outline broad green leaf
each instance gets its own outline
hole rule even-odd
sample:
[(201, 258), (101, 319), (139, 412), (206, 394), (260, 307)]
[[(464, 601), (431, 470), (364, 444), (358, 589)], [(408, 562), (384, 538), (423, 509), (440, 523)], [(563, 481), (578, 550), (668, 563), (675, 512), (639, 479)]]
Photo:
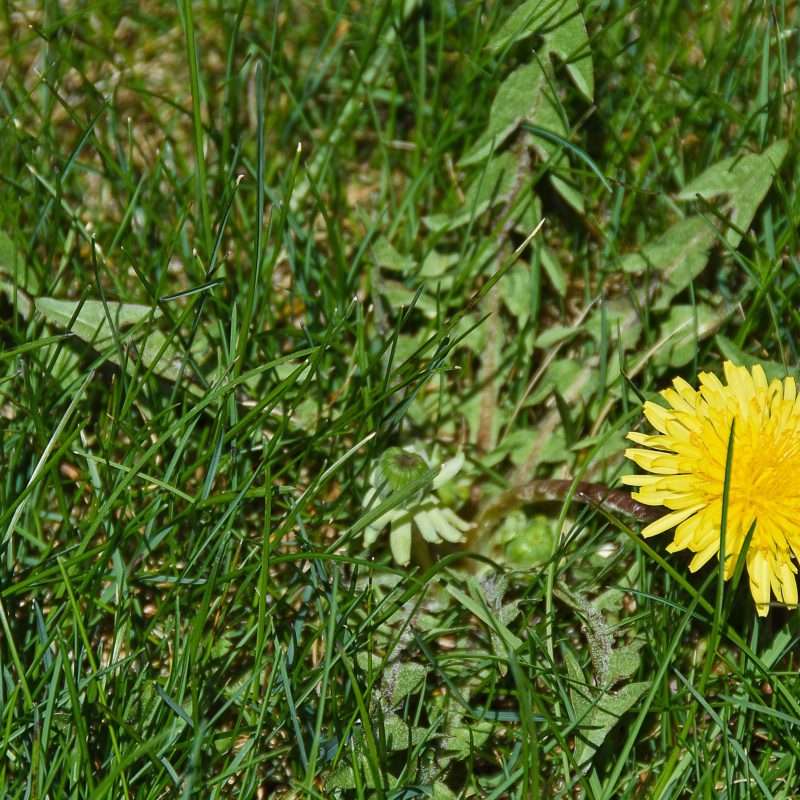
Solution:
[(617, 297), (604, 301), (605, 309), (595, 308), (585, 323), (584, 328), (599, 344), (601, 340), (604, 315), (607, 327), (606, 335), (610, 341), (616, 342), (620, 338), (624, 349), (629, 349), (638, 341), (641, 331), (641, 323), (637, 315), (635, 321), (631, 321), (632, 315), (631, 301), (624, 297)]
[(559, 10), (559, 19), (545, 36), (544, 49), (548, 52), (554, 54), (564, 62), (567, 70), (575, 85), (588, 101), (592, 101), (594, 90), (593, 61), (584, 19), (576, 0), (565, 0)]
[(0, 292), (6, 295), (10, 303), (14, 304), (20, 315), (25, 319), (29, 318), (32, 310), (32, 302), (31, 297), (36, 295), (40, 290), (39, 283), (34, 273), (25, 267), (19, 255), (13, 242), (6, 233), (0, 230)]
[(564, 177), (565, 172), (562, 169), (561, 174), (554, 174), (550, 176), (550, 181), (552, 185), (561, 196), (575, 211), (581, 215), (585, 215), (585, 205), (583, 195), (571, 182)]
[[(146, 368), (166, 379), (175, 381), (179, 377), (183, 357), (159, 330), (146, 330), (147, 321), (157, 319), (162, 314), (159, 310), (145, 305), (110, 302), (106, 303), (113, 330), (109, 326), (103, 302), (96, 300), (87, 300), (82, 305), (71, 327), (73, 333), (99, 351), (111, 350), (108, 360), (119, 366), (120, 354), (114, 346), (116, 335), (124, 348), (135, 343), (135, 357), (126, 359), (129, 373), (135, 369), (137, 359)], [(80, 302), (45, 297), (36, 299), (35, 304), (37, 310), (52, 324), (67, 329)], [(142, 329), (134, 335), (122, 330), (142, 322)], [(202, 339), (196, 342), (197, 356), (201, 355), (206, 345)], [(186, 384), (197, 391), (198, 387)]]
[(414, 662), (394, 663), (386, 669), (383, 676), (383, 684), (388, 701), (393, 708), (400, 705), (408, 695), (416, 692), (422, 687), (428, 668), (421, 664)]
[(516, 319), (520, 327), (524, 326), (528, 321), (532, 305), (532, 293), (533, 289), (530, 268), (526, 263), (520, 262), (509, 270), (498, 283), (498, 288), (503, 302), (510, 312)]
[(540, 31), (558, 8), (563, 0), (527, 0), (515, 8), (489, 42), (489, 49), (497, 50), (505, 48)]
[(503, 552), (509, 564), (515, 569), (534, 569), (546, 563), (552, 557), (556, 539), (553, 530), (553, 520), (542, 514), (538, 514), (530, 518), (523, 512), (518, 510), (507, 514), (502, 525), (496, 534), (498, 541), (504, 545)]
[(440, 781), (436, 781), (431, 788), (431, 800), (457, 800), (456, 794), (452, 791), (449, 788), (446, 784)]
[(694, 305), (674, 305), (660, 329), (660, 339), (664, 343), (654, 354), (653, 363), (660, 366), (680, 367), (690, 362), (696, 353), (698, 342), (717, 331), (726, 315), (706, 304)]
[(539, 463), (562, 463), (571, 459), (571, 455), (567, 441), (565, 431), (559, 427), (547, 436), (546, 441), (539, 454)]
[(483, 746), (494, 729), (494, 723), (486, 720), (471, 721), (468, 725), (460, 715), (454, 715), (453, 719), (442, 736), (444, 748), (448, 751), (448, 755), (456, 760), (463, 760), (470, 757), (474, 750)]
[(484, 604), (469, 596), (451, 583), (446, 587), (449, 594), (492, 631), (500, 636), (506, 647), (517, 650), (522, 646), (522, 641), (510, 631), (497, 615), (493, 614)]
[(499, 87), (490, 111), (487, 128), (472, 148), (459, 162), (461, 166), (466, 166), (480, 161), (488, 157), (492, 150), (498, 148), (523, 120), (537, 120), (537, 110), (544, 101), (543, 89), (546, 81), (544, 73), (538, 61), (534, 60), (512, 72)]
[(425, 257), (419, 272), (420, 277), (440, 283), (446, 278), (450, 277), (449, 272), (451, 267), (459, 261), (460, 257), (459, 253), (441, 253), (435, 250), (431, 250)]
[(567, 341), (573, 338), (584, 330), (583, 326), (552, 325), (544, 331), (536, 338), (535, 345), (539, 348), (548, 349), (556, 344)]
[(416, 262), (411, 256), (405, 255), (401, 255), (389, 242), (385, 237), (381, 237), (372, 245), (372, 255), (377, 266), (388, 270), (405, 274), (413, 271), (416, 266)]
[(539, 250), (542, 266), (556, 292), (562, 297), (566, 296), (567, 286), (568, 281), (566, 273), (558, 260), (551, 250), (546, 245), (540, 244)]
[(733, 341), (721, 334), (716, 334), (715, 341), (724, 358), (733, 362), (738, 365), (751, 368), (757, 364), (763, 368), (767, 377), (770, 381), (776, 379), (782, 379), (787, 376), (787, 370), (785, 366), (778, 362), (758, 358), (747, 353), (737, 346)]
[(96, 300), (87, 300), (81, 305), (78, 301), (62, 300), (44, 297), (36, 299), (36, 308), (52, 323), (63, 328), (68, 328), (76, 310), (80, 305), (80, 310), (71, 327), (71, 331), (83, 340), (100, 349), (113, 341), (113, 332), (118, 336), (123, 327), (131, 326), (149, 317), (154, 319), (160, 316), (160, 311), (149, 306), (134, 304), (107, 303), (108, 313), (115, 330), (110, 330), (103, 302)]
[(389, 304), (395, 311), (405, 307), (409, 307), (414, 301), (414, 308), (430, 318), (435, 318), (439, 310), (436, 299), (423, 291), (415, 300), (416, 290), (408, 287), (403, 282), (392, 280), (381, 280), (377, 288), (380, 295), (386, 299)]
[(726, 228), (725, 239), (732, 248), (737, 247), (742, 237), (738, 231), (747, 232), (759, 206), (770, 187), (788, 151), (788, 142), (780, 139), (761, 154), (746, 154), (725, 159), (715, 164), (689, 183), (677, 196), (682, 200), (694, 200), (699, 196), (708, 201), (721, 196), (728, 197), (723, 206), (724, 211), (730, 214), (731, 227)]
[(596, 751), (603, 743), (613, 728), (620, 722), (623, 715), (630, 710), (650, 687), (650, 682), (638, 682), (624, 685), (618, 690), (598, 693), (596, 704), (589, 712), (588, 719), (581, 727), (581, 738), (576, 742), (575, 757), (578, 764), (582, 764), (591, 759)]
[[(361, 745), (357, 745), (358, 749), (355, 754), (351, 755), (351, 763), (340, 766), (329, 775), (325, 782), (325, 788), (329, 792), (354, 789), (359, 785), (374, 789), (375, 785), (374, 773), (365, 754), (361, 748)], [(396, 777), (387, 771), (384, 776), (388, 782), (389, 787), (395, 787), (398, 782)], [(356, 780), (353, 762), (357, 765), (359, 779)]]
[(477, 174), (467, 190), (461, 210), (452, 214), (442, 213), (422, 218), (426, 225), (434, 234), (456, 229), (463, 226), (483, 214), (486, 210), (507, 200), (518, 179), (520, 167), (514, 153), (506, 152), (491, 159), (481, 171)]
[(576, 0), (528, 0), (516, 7), (489, 43), (490, 49), (499, 50), (538, 33), (544, 37), (543, 52), (557, 56), (566, 63), (567, 70), (579, 91), (589, 100), (593, 99), (594, 84), (592, 56), (584, 20)]
[(580, 734), (576, 739), (574, 755), (577, 763), (582, 764), (590, 760), (596, 751), (603, 743), (610, 732), (620, 721), (622, 716), (631, 709), (649, 687), (648, 682), (626, 684), (616, 691), (603, 691), (587, 683), (577, 660), (570, 650), (563, 653), (570, 682), (570, 698)]
[(575, 443), (571, 449), (577, 452), (584, 450), (592, 449), (592, 455), (593, 461), (598, 463), (611, 458), (623, 452), (630, 444), (626, 438), (624, 432), (617, 432), (610, 435), (604, 432), (595, 436), (585, 438)]
[[(563, 358), (552, 361), (541, 380), (525, 402), (525, 407), (535, 406), (550, 396), (554, 388), (560, 388), (563, 393), (563, 388), (572, 384), (583, 368), (581, 363), (573, 359)], [(575, 330), (574, 327), (567, 330)]]
[(678, 222), (656, 239), (646, 244), (639, 252), (627, 255), (621, 259), (620, 265), (624, 272), (639, 274), (649, 271), (653, 273), (652, 280), (658, 282), (658, 298), (654, 306), (656, 310), (666, 310), (675, 296), (689, 285), (705, 268), (710, 250), (715, 240), (714, 230), (705, 219), (699, 216), (692, 216)]
[(399, 716), (392, 714), (387, 714), (384, 719), (383, 726), (386, 746), (389, 751), (400, 751), (409, 749), (424, 741), (427, 731), (423, 728), (408, 726)]
[(606, 679), (608, 688), (621, 681), (629, 678), (635, 674), (641, 663), (639, 651), (643, 645), (642, 640), (636, 640), (629, 644), (624, 644), (613, 649), (610, 657)]

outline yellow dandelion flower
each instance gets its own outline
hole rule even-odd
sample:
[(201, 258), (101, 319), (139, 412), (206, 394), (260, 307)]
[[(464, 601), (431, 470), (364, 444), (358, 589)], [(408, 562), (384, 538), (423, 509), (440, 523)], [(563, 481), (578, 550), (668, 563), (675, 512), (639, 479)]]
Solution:
[(715, 556), (719, 557), (722, 508), (729, 437), (733, 425), (733, 447), (725, 544), (725, 580), (731, 577), (750, 528), (755, 526), (745, 557), (751, 590), (759, 616), (767, 616), (771, 592), (783, 604), (796, 607), (798, 600), (795, 559), (800, 560), (800, 401), (793, 377), (768, 382), (762, 367), (747, 368), (724, 362), (725, 385), (714, 373), (701, 373), (699, 391), (680, 378), (661, 393), (670, 408), (646, 401), (643, 413), (658, 433), (653, 435), (631, 432), (627, 436), (641, 447), (627, 449), (625, 455), (648, 473), (622, 477), (623, 482), (638, 489), (631, 498), (648, 505), (665, 507), (669, 511), (641, 531), (645, 538), (675, 528), (674, 539), (667, 549), (671, 552), (688, 549), (695, 553), (689, 568), (694, 572)]

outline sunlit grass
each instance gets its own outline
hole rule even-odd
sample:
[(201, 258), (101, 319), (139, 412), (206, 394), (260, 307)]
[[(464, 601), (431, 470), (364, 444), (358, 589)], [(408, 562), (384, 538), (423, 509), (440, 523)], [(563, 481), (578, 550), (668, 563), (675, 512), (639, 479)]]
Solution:
[[(600, 3), (583, 7), (593, 64), (593, 101), (565, 62), (540, 33), (500, 48), (494, 39), (517, 2), (219, 3), (6, 4), (0, 14), (0, 731), (0, 794), (9, 798), (232, 797), (452, 798), (793, 797), (800, 753), (795, 615), (779, 607), (757, 620), (745, 585), (736, 592), (710, 566), (695, 575), (611, 505), (526, 504), (520, 486), (538, 477), (615, 484), (623, 468), (624, 433), (638, 422), (642, 402), (675, 376), (758, 358), (772, 378), (797, 369), (799, 289), (796, 171), (797, 10), (788, 6)], [(409, 568), (393, 563), (387, 533), (365, 550), (363, 532), (385, 512), (415, 499), (431, 478), (369, 504), (370, 474), (386, 448), (416, 444), (443, 461), (461, 451), (467, 463), (438, 499), (475, 524), (464, 545), (415, 543)], [(487, 162), (461, 163), (482, 139), (497, 92), (515, 69), (541, 58), (556, 100), (552, 117), (514, 128)], [(718, 162), (769, 150), (784, 147), (776, 169), (759, 168), (726, 198), (680, 194)], [(743, 231), (725, 217), (748, 212)]]

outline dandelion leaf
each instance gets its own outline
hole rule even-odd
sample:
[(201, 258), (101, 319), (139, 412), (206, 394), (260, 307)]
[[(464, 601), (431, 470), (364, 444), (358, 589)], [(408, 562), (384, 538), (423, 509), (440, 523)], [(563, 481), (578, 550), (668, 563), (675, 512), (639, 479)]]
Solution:
[(736, 248), (739, 244), (743, 234), (747, 232), (759, 206), (770, 187), (788, 151), (788, 142), (780, 139), (761, 154), (750, 153), (725, 159), (715, 164), (689, 183), (677, 196), (682, 200), (695, 200), (698, 196), (708, 202), (721, 196), (727, 197), (722, 210), (729, 215), (730, 223), (725, 232), (725, 238), (730, 247)]
[[(499, 614), (494, 614), (484, 603), (477, 599), (468, 595), (450, 583), (446, 588), (449, 594), (468, 611), (479, 620), (486, 625), (488, 629), (498, 635), (506, 648), (517, 650), (522, 646), (522, 642), (502, 621)], [(473, 593), (478, 594), (473, 585)]]
[(543, 87), (546, 81), (545, 75), (537, 60), (515, 69), (499, 87), (490, 111), (488, 124), (484, 132), (472, 148), (460, 161), (460, 166), (467, 166), (483, 160), (491, 153), (492, 149), (498, 149), (502, 144), (516, 129), (523, 120), (535, 120), (538, 109), (544, 101)]
[(655, 353), (653, 363), (660, 366), (679, 367), (689, 363), (695, 356), (699, 341), (714, 333), (722, 322), (724, 315), (709, 305), (701, 303), (694, 305), (673, 305), (666, 320), (661, 324), (660, 339), (664, 344)]
[(508, 47), (535, 34), (541, 34), (544, 40), (543, 49), (546, 53), (555, 55), (565, 63), (568, 73), (581, 93), (589, 100), (593, 99), (594, 83), (592, 58), (584, 19), (576, 0), (528, 0), (519, 5), (508, 17), (489, 43), (490, 49), (497, 50)]
[(422, 220), (432, 233), (441, 233), (462, 227), (480, 216), (490, 208), (502, 203), (508, 199), (519, 177), (520, 167), (517, 159), (513, 153), (505, 152), (489, 160), (486, 165), (475, 177), (466, 192), (461, 210), (454, 213), (441, 213), (427, 216)]
[(0, 293), (4, 294), (22, 317), (26, 319), (30, 317), (32, 306), (31, 296), (35, 296), (39, 291), (39, 283), (34, 273), (25, 267), (11, 238), (4, 232), (0, 230)]
[(577, 764), (582, 765), (589, 761), (624, 715), (631, 709), (649, 687), (649, 682), (628, 683), (618, 690), (604, 691), (588, 684), (577, 660), (569, 650), (564, 655), (570, 683), (570, 697), (579, 734), (576, 740), (574, 756)]
[(723, 358), (750, 369), (756, 365), (760, 365), (764, 370), (768, 380), (782, 379), (786, 377), (788, 372), (785, 366), (778, 362), (758, 358), (747, 353), (735, 344), (732, 340), (721, 334), (716, 334), (715, 341)]
[(606, 679), (608, 688), (619, 682), (628, 679), (634, 675), (640, 667), (641, 659), (639, 652), (644, 643), (640, 639), (620, 646), (611, 651)]
[(400, 254), (385, 237), (380, 237), (374, 244), (372, 248), (372, 254), (376, 265), (390, 271), (406, 274), (414, 270), (417, 262), (410, 256)]
[(659, 237), (645, 245), (639, 252), (626, 255), (621, 261), (620, 265), (623, 271), (635, 274), (653, 273), (653, 278), (658, 280), (659, 293), (655, 305), (655, 310), (664, 310), (668, 308), (673, 298), (690, 284), (704, 269), (708, 261), (708, 256), (715, 239), (714, 229), (702, 216), (692, 216), (677, 222)]
[[(125, 359), (129, 373), (135, 370), (137, 360), (147, 369), (165, 379), (175, 381), (179, 378), (183, 356), (158, 329), (148, 329), (147, 322), (158, 318), (162, 315), (159, 309), (144, 305), (113, 302), (104, 303), (98, 300), (72, 301), (44, 297), (35, 299), (36, 310), (55, 326), (67, 329), (98, 351), (109, 351), (108, 360), (115, 364), (120, 365), (120, 352), (115, 345), (118, 340), (123, 349), (135, 343), (135, 356)], [(207, 344), (203, 339), (197, 339), (195, 356), (199, 357), (205, 351)], [(141, 331), (132, 336), (125, 329), (141, 323)]]
[(386, 669), (383, 676), (383, 682), (387, 699), (392, 707), (398, 706), (410, 695), (419, 691), (423, 684), (428, 668), (421, 664), (415, 662), (395, 663)]

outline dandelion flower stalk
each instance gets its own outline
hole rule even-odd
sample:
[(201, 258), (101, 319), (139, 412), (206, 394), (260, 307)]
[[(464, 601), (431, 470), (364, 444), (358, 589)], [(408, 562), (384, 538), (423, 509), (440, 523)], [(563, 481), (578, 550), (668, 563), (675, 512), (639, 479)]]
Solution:
[(732, 444), (723, 574), (726, 581), (732, 575), (751, 528), (753, 532), (744, 557), (757, 613), (766, 617), (773, 594), (782, 605), (797, 606), (796, 560), (800, 559), (800, 402), (794, 378), (769, 381), (760, 365), (749, 371), (728, 361), (723, 364), (725, 384), (714, 373), (700, 373), (698, 390), (679, 377), (673, 381), (673, 387), (660, 392), (669, 407), (650, 402), (644, 403), (644, 415), (658, 433), (630, 432), (627, 437), (640, 446), (626, 450), (626, 456), (646, 472), (623, 477), (623, 483), (636, 488), (631, 498), (646, 505), (666, 507), (668, 511), (641, 531), (646, 538), (674, 528), (674, 539), (667, 549), (672, 552), (688, 549), (695, 554), (689, 566), (694, 573), (720, 552), (721, 523), (729, 440), (732, 434)]

